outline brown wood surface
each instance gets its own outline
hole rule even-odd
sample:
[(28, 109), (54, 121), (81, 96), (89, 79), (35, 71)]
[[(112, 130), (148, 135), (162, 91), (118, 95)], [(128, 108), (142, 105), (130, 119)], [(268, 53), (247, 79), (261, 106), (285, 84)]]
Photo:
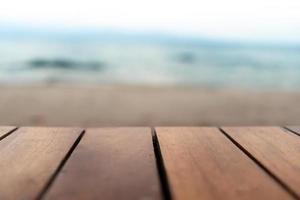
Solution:
[(151, 128), (104, 128), (102, 129), (88, 129), (81, 141), (46, 195), (45, 199), (51, 199), (55, 200), (66, 199), (78, 200), (93, 199), (126, 199), (130, 200), (141, 199), (161, 199), (161, 193), (152, 140)]
[(39, 193), (48, 181), (80, 134), (80, 129), (56, 128), (21, 128), (0, 141), (0, 200), (30, 200), (36, 198)]
[(5, 137), (7, 134), (8, 133), (14, 129), (15, 129), (15, 127), (7, 126), (0, 126), (0, 140), (4, 138), (2, 137)]
[(229, 200), (236, 199), (240, 200), (247, 199), (251, 200), (254, 199), (292, 199), (292, 197), (268, 175), (241, 151), (227, 138), (216, 128), (199, 128), (195, 127), (183, 128), (166, 128), (156, 128), (157, 135), (170, 187), (171, 193), (174, 199), (179, 200), (199, 200), (203, 199), (207, 200), (216, 199)]
[(300, 193), (300, 137), (295, 134), (277, 127), (228, 127), (222, 129), (229, 135), (245, 149), (252, 155), (264, 166), (276, 176), (284, 182), (290, 188), (296, 193), (299, 199)]

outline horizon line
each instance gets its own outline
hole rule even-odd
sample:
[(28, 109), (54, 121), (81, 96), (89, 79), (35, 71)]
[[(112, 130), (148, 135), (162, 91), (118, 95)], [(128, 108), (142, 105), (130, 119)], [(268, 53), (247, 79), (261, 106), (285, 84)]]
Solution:
[(298, 46), (300, 46), (300, 41), (296, 39), (272, 39), (254, 38), (232, 37), (210, 36), (206, 34), (186, 33), (171, 31), (164, 31), (152, 29), (138, 29), (107, 27), (78, 27), (46, 26), (41, 26), (13, 24), (1, 23), (0, 21), (0, 39), (4, 37), (17, 37), (21, 35), (28, 37), (36, 36), (41, 37), (46, 36), (55, 37), (59, 37), (70, 36), (74, 38), (79, 37), (81, 38), (91, 36), (95, 39), (95, 37), (100, 39), (101, 37), (110, 35), (116, 38), (123, 38), (140, 37), (137, 39), (152, 39), (186, 40), (191, 41), (196, 41), (218, 43), (235, 43), (239, 44), (270, 45)]

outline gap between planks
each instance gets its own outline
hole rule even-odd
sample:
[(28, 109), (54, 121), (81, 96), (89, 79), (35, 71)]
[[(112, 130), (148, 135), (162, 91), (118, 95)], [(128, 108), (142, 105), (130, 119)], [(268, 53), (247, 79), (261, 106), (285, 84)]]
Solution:
[(85, 129), (84, 131), (83, 129), (79, 136), (71, 147), (70, 149), (65, 156), (53, 174), (50, 178), (46, 183), (44, 187), (41, 191), (36, 198), (36, 200), (40, 200), (43, 199), (43, 198), (52, 185), (58, 175), (59, 174), (66, 163), (71, 156), (75, 149), (77, 147), (85, 133)]
[(170, 190), (169, 182), (166, 170), (164, 163), (163, 157), (162, 156), (158, 138), (156, 132), (155, 128), (152, 128), (152, 139), (154, 151), (155, 156), (156, 160), (157, 168), (161, 185), (163, 196), (165, 200), (171, 200), (172, 198)]
[(283, 129), (295, 134), (298, 136), (300, 136), (300, 127), (296, 126), (298, 127), (294, 126), (296, 127), (293, 126), (289, 127), (290, 126), (287, 126), (283, 127)]
[[(3, 133), (0, 133), (0, 142), (2, 140), (14, 132), (19, 128), (17, 127), (6, 127), (4, 128), (3, 129)], [(2, 130), (1, 126), (0, 128), (0, 132)]]

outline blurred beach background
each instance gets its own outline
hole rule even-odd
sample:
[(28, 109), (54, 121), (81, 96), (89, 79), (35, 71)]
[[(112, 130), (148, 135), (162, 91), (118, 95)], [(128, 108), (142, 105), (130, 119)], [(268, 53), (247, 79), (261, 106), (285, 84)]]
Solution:
[(14, 0), (4, 3), (0, 16), (0, 125), (97, 126), (184, 126), (201, 125), (205, 126), (236, 125), (291, 125), (300, 124), (300, 33), (300, 2), (289, 0), (240, 2), (236, 0), (204, 2), (192, 0), (184, 1), (170, 1), (170, 0), (147, 2), (133, 0), (104, 2), (91, 0), (74, 2), (66, 0), (58, 0), (42, 2), (34, 0), (19, 2)]

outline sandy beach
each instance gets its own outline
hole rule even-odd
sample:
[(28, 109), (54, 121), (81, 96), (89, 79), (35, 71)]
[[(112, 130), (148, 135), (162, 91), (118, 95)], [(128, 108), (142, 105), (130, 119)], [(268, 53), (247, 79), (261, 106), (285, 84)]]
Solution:
[(182, 87), (151, 87), (119, 86), (87, 86), (53, 85), (49, 86), (0, 86), (0, 125), (35, 126), (87, 126), (91, 127), (104, 126), (191, 126), (195, 125), (208, 126), (212, 125), (216, 126), (225, 125), (289, 125), (300, 124), (300, 93), (294, 92), (260, 91), (225, 89), (202, 88), (192, 87), (188, 88)]

